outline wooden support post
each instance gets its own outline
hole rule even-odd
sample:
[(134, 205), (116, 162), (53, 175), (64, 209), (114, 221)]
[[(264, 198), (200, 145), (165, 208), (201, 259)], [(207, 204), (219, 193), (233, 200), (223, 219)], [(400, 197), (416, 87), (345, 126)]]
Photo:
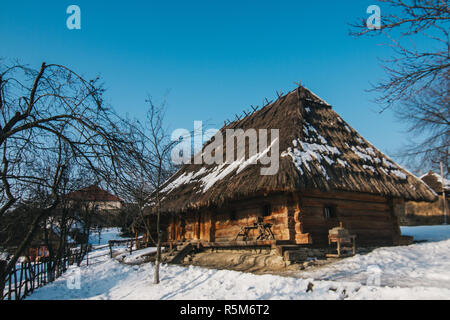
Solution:
[(440, 167), (442, 184), (442, 188), (443, 204), (444, 221), (444, 225), (447, 225), (447, 204), (445, 190), (445, 181), (444, 174), (443, 163), (441, 160), (440, 165)]
[(112, 253), (112, 242), (110, 241), (108, 241), (110, 254), (110, 256), (111, 260), (113, 258)]
[(356, 242), (355, 238), (357, 237), (353, 236), (352, 239), (352, 245), (353, 243), (352, 249), (353, 255), (356, 255)]
[(341, 255), (341, 244), (339, 239), (338, 238), (337, 245), (337, 251), (339, 258)]

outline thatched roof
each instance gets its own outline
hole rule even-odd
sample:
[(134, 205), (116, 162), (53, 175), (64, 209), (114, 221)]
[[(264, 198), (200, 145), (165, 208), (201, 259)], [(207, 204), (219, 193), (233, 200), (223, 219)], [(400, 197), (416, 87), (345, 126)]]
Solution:
[(432, 189), (438, 194), (442, 193), (443, 187), (444, 187), (445, 192), (448, 193), (450, 192), (450, 180), (444, 178), (444, 180), (439, 174), (432, 172), (434, 171), (429, 171), (428, 173), (420, 177), (422, 181), (423, 181)]
[[(227, 129), (279, 129), (280, 166), (277, 174), (265, 176), (260, 174), (261, 164), (249, 164), (244, 161), (236, 161), (230, 164), (210, 165), (186, 164), (165, 183), (162, 189), (162, 207), (165, 212), (178, 212), (208, 206), (219, 206), (228, 201), (277, 192), (292, 192), (308, 189), (351, 191), (419, 201), (433, 201), (436, 196), (432, 190), (419, 179), (398, 165), (363, 138), (353, 129), (324, 101), (305, 88), (299, 87), (270, 104), (242, 119), (229, 124), (219, 131), (223, 132)], [(204, 149), (212, 140), (205, 144)]]

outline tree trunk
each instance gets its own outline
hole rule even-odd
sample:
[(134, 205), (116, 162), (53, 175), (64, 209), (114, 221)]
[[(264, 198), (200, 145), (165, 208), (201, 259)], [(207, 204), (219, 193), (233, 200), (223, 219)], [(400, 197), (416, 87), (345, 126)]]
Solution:
[(159, 276), (160, 258), (160, 241), (158, 240), (157, 248), (157, 252), (155, 264), (154, 277), (154, 284), (159, 284), (160, 281)]
[(157, 233), (158, 237), (157, 242), (157, 249), (155, 265), (154, 280), (154, 284), (159, 284), (160, 281), (159, 276), (159, 272), (161, 256), (161, 240), (160, 221), (160, 213), (158, 209), (157, 220)]

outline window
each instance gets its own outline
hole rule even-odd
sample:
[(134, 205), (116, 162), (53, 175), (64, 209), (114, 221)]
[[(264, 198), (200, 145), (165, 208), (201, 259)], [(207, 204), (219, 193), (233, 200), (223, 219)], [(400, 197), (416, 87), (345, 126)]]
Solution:
[(263, 216), (266, 217), (271, 215), (271, 208), (270, 204), (265, 204), (263, 207)]
[(327, 219), (336, 218), (336, 211), (335, 207), (331, 206), (328, 206), (324, 207), (324, 218)]
[(237, 220), (236, 211), (237, 210), (232, 210), (230, 214), (230, 220), (233, 221)]

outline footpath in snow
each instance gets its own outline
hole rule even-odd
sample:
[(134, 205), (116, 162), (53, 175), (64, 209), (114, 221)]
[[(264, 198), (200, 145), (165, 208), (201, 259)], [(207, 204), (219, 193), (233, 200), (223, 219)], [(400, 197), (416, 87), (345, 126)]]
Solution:
[[(172, 265), (163, 265), (161, 269), (161, 284), (153, 285), (153, 264), (149, 263), (138, 266), (123, 265), (105, 255), (99, 258), (104, 260), (91, 266), (78, 268), (74, 266), (65, 274), (53, 283), (37, 290), (29, 299), (225, 299), (229, 300), (244, 299), (450, 299), (450, 226), (433, 226), (431, 227), (413, 227), (403, 228), (403, 234), (416, 236), (420, 240), (431, 240), (405, 247), (379, 248), (368, 254), (355, 256), (324, 267), (313, 272), (304, 272), (301, 278), (270, 275), (260, 275), (224, 270), (215, 270), (192, 266), (188, 267)], [(313, 291), (306, 292), (310, 283), (313, 283)]]

